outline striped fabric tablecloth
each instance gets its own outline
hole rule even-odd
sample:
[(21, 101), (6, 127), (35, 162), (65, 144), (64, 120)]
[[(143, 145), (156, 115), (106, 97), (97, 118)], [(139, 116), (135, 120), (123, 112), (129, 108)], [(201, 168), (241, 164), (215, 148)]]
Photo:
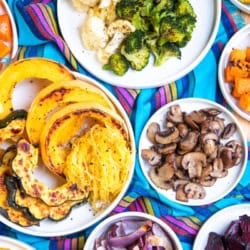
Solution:
[[(224, 105), (227, 105), (220, 92), (217, 80), (217, 63), (224, 46), (233, 34), (240, 28), (245, 25), (246, 21), (242, 14), (232, 5), (230, 1), (224, 0), (222, 3), (222, 13), (221, 20), (217, 36), (211, 48), (206, 56), (196, 68), (178, 81), (167, 84), (161, 87), (139, 90), (121, 88), (112, 86), (108, 83), (101, 82), (106, 87), (117, 97), (128, 114), (134, 129), (135, 137), (137, 145), (141, 131), (145, 123), (153, 113), (163, 105), (177, 99), (188, 97), (198, 97), (213, 100)], [(250, 196), (250, 185), (248, 180), (250, 164), (248, 154), (248, 163), (246, 172), (240, 182), (234, 190), (225, 197), (219, 201), (209, 205), (200, 207), (189, 207), (173, 204), (166, 201), (148, 186), (140, 171), (140, 167), (137, 158), (135, 175), (127, 193), (116, 208), (112, 212), (112, 214), (124, 211), (142, 211), (159, 217), (175, 231), (181, 242), (184, 249), (192, 249), (192, 244), (199, 229), (204, 222), (213, 214), (217, 211), (230, 205), (246, 202), (249, 202)], [(8, 3), (12, 10), (17, 24), (19, 39), (19, 47), (18, 58), (24, 58), (38, 56), (54, 59), (81, 73), (93, 77), (80, 66), (70, 52), (59, 31), (56, 15), (56, 0), (8, 0)], [(0, 223), (0, 234), (16, 238), (33, 246), (37, 249), (82, 249), (86, 238), (93, 228), (87, 230), (63, 237), (43, 238), (26, 235), (18, 232)], [(250, 141), (249, 128), (249, 122), (242, 120), (243, 125)], [(204, 91), (204, 84), (209, 87)]]

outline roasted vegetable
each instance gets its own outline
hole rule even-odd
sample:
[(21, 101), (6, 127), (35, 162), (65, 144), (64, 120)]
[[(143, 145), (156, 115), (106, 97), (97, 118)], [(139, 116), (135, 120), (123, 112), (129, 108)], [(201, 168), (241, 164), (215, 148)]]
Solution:
[(82, 200), (78, 201), (67, 201), (62, 204), (58, 206), (49, 206), (40, 199), (32, 197), (26, 194), (20, 190), (18, 183), (18, 179), (13, 176), (5, 176), (5, 182), (8, 192), (8, 202), (10, 206), (21, 211), (25, 214), (27, 218), (33, 221), (36, 220), (42, 220), (48, 218), (57, 221), (61, 220), (66, 218), (70, 212), (72, 207), (82, 202)]
[(38, 162), (38, 149), (29, 144), (26, 140), (23, 139), (18, 142), (17, 147), (17, 154), (12, 163), (12, 169), (14, 173), (20, 180), (21, 185), (25, 193), (33, 197), (39, 198), (44, 201), (47, 205), (52, 206), (57, 206), (62, 204), (66, 201), (73, 200), (78, 201), (87, 197), (87, 190), (78, 190), (77, 183), (67, 182), (59, 187), (53, 188), (48, 187), (47, 185), (37, 180), (33, 174)]
[(30, 58), (16, 61), (10, 64), (1, 72), (0, 77), (0, 119), (4, 118), (13, 111), (12, 102), (12, 93), (14, 88), (17, 83), (24, 79), (31, 78), (46, 79), (51, 82), (55, 82), (67, 80), (71, 80), (75, 78), (70, 70), (58, 63), (54, 61), (42, 58)]
[(40, 141), (40, 145), (41, 155), (45, 165), (49, 168), (51, 172), (61, 176), (63, 175), (65, 164), (65, 160), (67, 155), (71, 149), (71, 145), (74, 141), (79, 136), (96, 123), (106, 124), (111, 127), (118, 127), (123, 135), (127, 137), (127, 130), (125, 126), (123, 121), (118, 114), (111, 111), (95, 103), (74, 103), (66, 106), (51, 115), (44, 127), (41, 134)]
[(59, 108), (71, 103), (84, 102), (95, 102), (103, 106), (112, 110), (115, 110), (114, 105), (101, 89), (92, 85), (85, 81), (79, 80), (73, 80), (69, 81), (54, 83), (41, 90), (34, 99), (29, 110), (27, 120), (26, 127), (26, 131), (29, 139), (32, 144), (38, 144), (39, 142), (40, 136), (42, 129), (46, 122), (48, 117), (56, 110), (60, 109)]
[(16, 110), (11, 113), (5, 118), (1, 120), (0, 121), (0, 143), (4, 142), (6, 140), (11, 140), (15, 142), (16, 141), (20, 139), (20, 138), (23, 134), (25, 130), (25, 126), (27, 113), (25, 110)]
[(129, 68), (129, 64), (125, 57), (122, 54), (118, 53), (113, 53), (109, 58), (108, 63), (103, 65), (103, 69), (105, 70), (109, 70), (113, 72), (115, 74), (119, 76), (121, 76), (125, 74), (128, 70)]
[(250, 109), (250, 47), (246, 47), (248, 48), (242, 49), (235, 48), (230, 52), (228, 61), (226, 66), (224, 70), (224, 79), (228, 85), (229, 84), (230, 84), (231, 92), (232, 96), (237, 99), (238, 103), (238, 106), (243, 110), (249, 113)]
[(25, 214), (21, 211), (9, 206), (8, 201), (8, 192), (7, 188), (5, 184), (5, 176), (7, 175), (11, 175), (12, 173), (11, 168), (8, 166), (2, 165), (0, 168), (0, 207), (3, 212), (3, 215), (7, 217), (8, 219), (14, 223), (22, 226), (25, 227), (38, 224), (38, 223), (39, 222), (28, 219)]

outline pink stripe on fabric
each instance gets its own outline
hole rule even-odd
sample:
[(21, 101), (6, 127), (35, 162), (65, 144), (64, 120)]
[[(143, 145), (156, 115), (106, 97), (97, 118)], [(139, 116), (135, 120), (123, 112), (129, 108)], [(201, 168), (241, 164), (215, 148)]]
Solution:
[[(59, 48), (62, 50), (64, 49), (64, 45), (60, 38), (58, 39), (45, 18), (43, 13), (41, 10), (40, 4), (34, 5), (35, 4), (31, 4), (29, 9), (33, 11), (32, 12), (28, 11), (33, 18), (32, 19), (36, 18), (36, 14), (39, 19), (39, 22), (36, 23), (36, 25), (41, 33), (43, 34), (45, 33), (41, 31), (44, 30), (48, 33), (49, 37), (46, 38), (52, 39), (51, 38), (56, 40), (57, 43)], [(32, 15), (33, 14), (35, 15)]]
[(164, 216), (164, 218), (168, 221), (169, 221), (183, 230), (184, 230), (189, 233), (192, 234), (196, 234), (197, 232), (198, 231), (188, 226), (183, 222), (180, 220), (173, 218), (175, 217), (169, 216)]
[(238, 29), (236, 24), (231, 13), (229, 11), (224, 3), (222, 1), (222, 9), (224, 13), (227, 17), (230, 22), (230, 24), (233, 28), (233, 29), (235, 33)]
[(71, 250), (71, 239), (65, 239), (64, 244), (64, 250)]

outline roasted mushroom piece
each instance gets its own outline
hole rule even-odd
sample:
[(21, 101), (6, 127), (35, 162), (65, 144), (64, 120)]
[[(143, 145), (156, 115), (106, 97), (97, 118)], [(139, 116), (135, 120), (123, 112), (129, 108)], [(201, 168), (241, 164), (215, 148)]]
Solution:
[(160, 144), (169, 144), (175, 142), (177, 142), (179, 138), (179, 130), (175, 127), (171, 127), (166, 130), (157, 132), (155, 136), (155, 141)]
[(172, 105), (167, 113), (167, 121), (168, 121), (172, 122), (176, 124), (178, 123), (182, 123), (183, 121), (183, 113), (181, 109), (180, 105), (173, 105), (173, 107)]
[(186, 193), (188, 199), (203, 199), (205, 197), (206, 193), (206, 192), (203, 186), (202, 185), (190, 182), (191, 183), (189, 183), (185, 185), (184, 186), (184, 193)]
[(151, 167), (148, 174), (153, 183), (158, 187), (166, 190), (172, 188), (171, 180), (174, 174), (174, 169), (172, 165), (168, 163), (165, 163), (165, 164), (159, 167)]
[(151, 166), (160, 165), (160, 164), (162, 161), (162, 155), (155, 151), (151, 149), (143, 149), (141, 152), (141, 154), (142, 158), (148, 162)]
[(202, 169), (207, 163), (205, 154), (201, 152), (192, 152), (185, 154), (182, 159), (182, 168), (188, 170), (188, 174), (191, 179), (195, 177), (200, 177), (202, 172)]
[(155, 138), (156, 132), (157, 134), (160, 130), (160, 125), (158, 123), (154, 122), (153, 122), (150, 124), (149, 125), (147, 129), (147, 136), (149, 140), (151, 143), (155, 143)]

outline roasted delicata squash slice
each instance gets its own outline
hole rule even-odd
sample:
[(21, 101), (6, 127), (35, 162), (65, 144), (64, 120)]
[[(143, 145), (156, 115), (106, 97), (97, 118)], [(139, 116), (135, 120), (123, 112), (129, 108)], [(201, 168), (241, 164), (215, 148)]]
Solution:
[(69, 153), (72, 145), (77, 137), (81, 136), (86, 131), (95, 124), (97, 123), (109, 126), (111, 130), (113, 127), (118, 128), (128, 142), (129, 138), (127, 128), (122, 118), (116, 113), (95, 103), (74, 103), (66, 106), (51, 115), (44, 127), (41, 134), (40, 141), (40, 150), (43, 161), (50, 171), (58, 175), (63, 176), (66, 157)]
[(71, 81), (67, 81), (54, 83), (49, 85), (45, 88), (40, 91), (33, 101), (29, 110), (28, 115), (26, 127), (27, 134), (29, 139), (32, 144), (36, 144), (39, 143), (40, 134), (43, 127), (47, 119), (54, 111), (59, 109), (59, 108), (71, 103), (84, 102), (94, 102), (114, 111), (116, 110), (113, 104), (103, 91), (99, 88), (91, 84), (86, 81), (80, 80), (73, 80)]
[(16, 61), (10, 64), (1, 72), (0, 77), (0, 119), (6, 117), (9, 113), (13, 111), (12, 100), (12, 93), (16, 84), (21, 81), (29, 78), (46, 79), (51, 82), (56, 82), (75, 79), (73, 73), (68, 69), (62, 65), (55, 61), (43, 58), (27, 58), (29, 59), (24, 59)]
[(26, 227), (39, 224), (38, 223), (38, 221), (27, 218), (27, 217), (23, 211), (16, 209), (12, 207), (8, 204), (8, 191), (5, 183), (5, 179), (6, 175), (11, 175), (12, 173), (11, 168), (8, 166), (1, 165), (0, 168), (0, 207), (3, 212), (4, 215), (12, 222), (21, 226)]
[(73, 206), (82, 203), (82, 200), (78, 201), (67, 201), (62, 204), (58, 206), (49, 206), (40, 199), (32, 197), (21, 191), (19, 185), (17, 178), (13, 176), (6, 176), (5, 181), (8, 191), (8, 202), (11, 207), (18, 209), (24, 212), (28, 218), (35, 220), (42, 220), (48, 218), (55, 221), (58, 221), (66, 218), (70, 212)]
[(17, 145), (17, 153), (15, 157), (12, 162), (12, 170), (20, 180), (21, 185), (26, 194), (36, 198), (39, 198), (44, 201), (47, 205), (52, 206), (57, 206), (62, 204), (66, 201), (78, 201), (88, 197), (88, 190), (81, 189), (79, 191), (77, 184), (78, 183), (68, 182), (58, 187), (53, 188), (49, 187), (45, 184), (34, 177), (33, 173), (38, 163), (38, 149), (24, 139), (21, 139)]
[(27, 113), (25, 110), (16, 110), (12, 112), (8, 115), (8, 116), (1, 120), (0, 121), (0, 143), (5, 142), (3, 141), (10, 140), (15, 142), (17, 141), (22, 137), (25, 130), (25, 128)]

